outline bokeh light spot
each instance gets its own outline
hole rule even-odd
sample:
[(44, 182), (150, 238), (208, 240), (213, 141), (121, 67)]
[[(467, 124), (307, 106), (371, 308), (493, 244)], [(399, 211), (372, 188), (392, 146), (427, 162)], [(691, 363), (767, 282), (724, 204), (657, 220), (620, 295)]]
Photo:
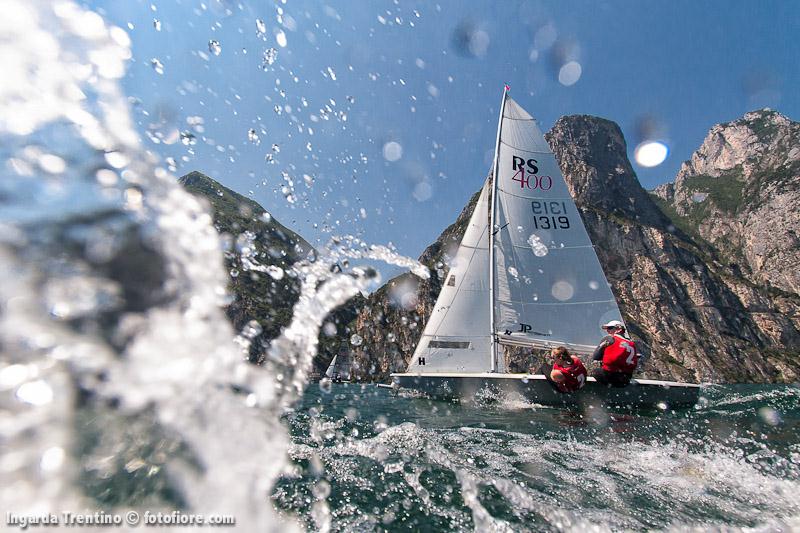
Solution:
[(574, 293), (574, 288), (572, 284), (566, 281), (561, 280), (554, 283), (551, 289), (551, 293), (553, 297), (560, 301), (565, 301), (569, 300), (573, 297)]
[(669, 148), (663, 143), (659, 141), (645, 141), (637, 146), (635, 150), (635, 160), (640, 166), (647, 167), (654, 167), (660, 165), (667, 157), (669, 153)]
[(398, 161), (402, 156), (403, 148), (402, 150), (402, 145), (395, 141), (391, 141), (384, 144), (383, 149), (383, 155), (386, 160), (392, 162)]
[(575, 84), (580, 79), (582, 72), (582, 66), (576, 61), (569, 61), (560, 68), (558, 76), (559, 83), (565, 86), (570, 86)]

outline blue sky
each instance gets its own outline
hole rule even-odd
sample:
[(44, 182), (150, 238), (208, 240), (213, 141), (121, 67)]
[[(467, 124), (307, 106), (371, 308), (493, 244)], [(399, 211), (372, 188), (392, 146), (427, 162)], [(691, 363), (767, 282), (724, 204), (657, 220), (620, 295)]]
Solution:
[[(197, 169), (261, 203), (273, 215), (313, 243), (325, 242), (331, 234), (356, 234), (372, 243), (393, 243), (402, 254), (415, 257), (451, 223), (482, 182), (490, 166), (503, 83), (510, 83), (513, 97), (539, 120), (545, 132), (563, 114), (591, 114), (617, 121), (626, 136), (632, 161), (635, 145), (646, 137), (665, 141), (671, 151), (664, 163), (651, 169), (633, 165), (646, 189), (671, 180), (713, 124), (735, 119), (752, 109), (771, 106), (793, 119), (800, 117), (800, 73), (797, 38), (800, 34), (800, 2), (587, 2), (412, 2), (399, 0), (325, 2), (144, 1), (124, 2), (91, 1), (88, 5), (131, 34), (134, 55), (124, 85), (147, 148), (175, 161), (177, 176)], [(182, 144), (179, 133), (193, 134), (192, 145)], [(264, 63), (264, 52), (274, 48), (274, 63)], [(219, 43), (219, 56), (212, 53), (211, 39)], [(163, 66), (163, 73), (156, 72), (153, 59)], [(247, 135), (254, 128), (258, 141)], [(257, 18), (266, 31), (260, 35)]]

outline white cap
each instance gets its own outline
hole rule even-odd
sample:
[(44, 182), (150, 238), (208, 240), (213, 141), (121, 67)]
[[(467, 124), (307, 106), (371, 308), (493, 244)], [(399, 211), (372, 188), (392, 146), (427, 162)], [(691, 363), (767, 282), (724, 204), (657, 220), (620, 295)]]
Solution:
[(600, 327), (603, 329), (610, 328), (620, 328), (624, 329), (625, 328), (624, 324), (620, 321), (616, 320), (612, 320)]

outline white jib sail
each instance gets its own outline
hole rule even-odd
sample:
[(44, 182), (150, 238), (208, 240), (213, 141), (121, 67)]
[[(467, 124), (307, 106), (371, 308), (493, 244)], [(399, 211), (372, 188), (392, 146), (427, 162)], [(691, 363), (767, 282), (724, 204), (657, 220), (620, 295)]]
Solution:
[(407, 372), (486, 372), (490, 370), (492, 339), (490, 328), (489, 283), (489, 247), (488, 228), (490, 185), (487, 179), (482, 190), (461, 243), (408, 368)]
[(495, 326), (501, 343), (545, 347), (564, 344), (581, 354), (591, 351), (601, 335), (600, 325), (621, 316), (618, 307), (577, 209), (553, 154), (533, 118), (512, 99), (507, 98), (500, 136), (495, 235)]

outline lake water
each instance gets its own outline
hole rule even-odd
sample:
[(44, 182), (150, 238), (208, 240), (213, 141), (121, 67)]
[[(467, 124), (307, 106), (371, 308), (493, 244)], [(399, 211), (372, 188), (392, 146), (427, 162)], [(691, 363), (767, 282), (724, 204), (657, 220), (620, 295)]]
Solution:
[[(329, 311), (379, 281), (361, 262), (380, 261), (422, 274), (422, 266), (384, 246), (372, 246), (353, 237), (332, 239), (315, 260), (292, 271), (303, 282), (291, 325), (271, 344), (265, 368), (248, 364), (247, 353), (257, 328), (234, 332), (223, 314), (229, 277), (223, 268), (222, 245), (206, 208), (188, 194), (141, 141), (121, 81), (132, 52), (128, 33), (74, 3), (11, 0), (0, 26), (14, 46), (13, 61), (0, 85), (0, 159), (6, 172), (0, 180), (0, 438), (0, 492), (5, 509), (20, 515), (83, 510), (173, 510), (230, 514), (241, 531), (287, 530), (293, 517), (314, 530), (576, 530), (751, 526), (765, 530), (800, 529), (799, 446), (800, 388), (770, 386), (708, 387), (696, 410), (582, 413), (533, 405), (514, 398), (483, 398), (480, 402), (448, 403), (390, 393), (373, 385), (306, 385), (320, 329)], [(148, 60), (159, 77), (160, 60)]]
[(793, 386), (711, 386), (704, 389), (699, 405), (690, 410), (635, 412), (582, 412), (540, 406), (512, 398), (453, 403), (403, 395), (371, 385), (341, 384), (328, 388), (312, 384), (287, 420), (292, 432), (291, 467), (272, 492), (278, 508), (300, 516), (310, 528), (330, 525), (333, 530), (550, 530), (700, 528), (732, 526), (791, 530), (800, 526), (800, 388)]

